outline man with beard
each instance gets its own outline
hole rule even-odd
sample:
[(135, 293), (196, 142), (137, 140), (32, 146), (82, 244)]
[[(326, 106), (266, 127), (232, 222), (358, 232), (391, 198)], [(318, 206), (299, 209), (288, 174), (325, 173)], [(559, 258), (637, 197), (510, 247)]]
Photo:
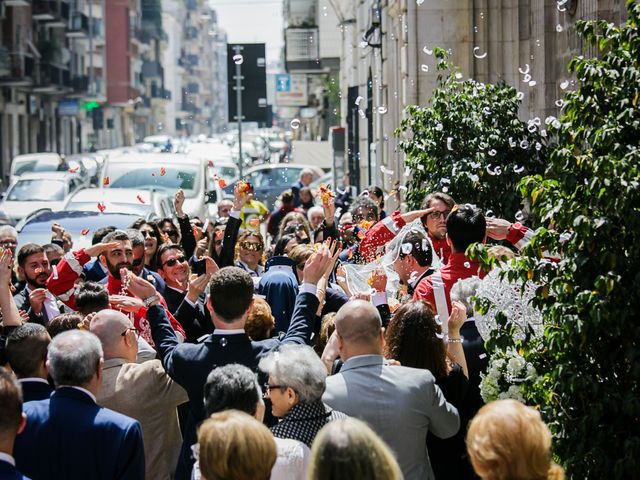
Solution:
[(21, 247), (17, 256), (19, 274), (26, 283), (25, 288), (13, 297), (18, 308), (27, 312), (30, 322), (46, 325), (50, 320), (61, 313), (61, 308), (53, 294), (47, 290), (46, 285), (47, 279), (51, 273), (51, 268), (43, 247), (34, 243), (28, 243)]
[[(128, 285), (122, 283), (120, 269), (132, 270), (133, 252), (130, 239), (123, 230), (115, 230), (104, 237), (101, 243), (66, 254), (57, 267), (57, 275), (51, 275), (47, 281), (47, 288), (70, 307), (75, 310), (75, 282), (82, 271), (82, 267), (93, 257), (98, 257), (99, 262), (107, 269), (108, 278), (106, 284), (109, 294), (111, 308), (130, 315), (135, 327), (143, 338), (153, 346), (153, 342), (146, 316), (147, 308), (142, 301), (132, 296), (128, 290)], [(167, 311), (170, 322), (180, 338), (185, 339), (184, 330), (172, 315)], [(166, 308), (166, 303), (162, 297), (159, 302)]]
[(447, 231), (447, 217), (451, 211), (455, 204), (453, 198), (447, 194), (442, 192), (436, 192), (428, 195), (425, 199), (423, 204), (424, 208), (431, 211), (422, 217), (422, 222), (426, 229), (436, 254), (440, 259), (443, 264), (447, 264), (451, 251), (451, 247), (447, 241), (446, 237)]

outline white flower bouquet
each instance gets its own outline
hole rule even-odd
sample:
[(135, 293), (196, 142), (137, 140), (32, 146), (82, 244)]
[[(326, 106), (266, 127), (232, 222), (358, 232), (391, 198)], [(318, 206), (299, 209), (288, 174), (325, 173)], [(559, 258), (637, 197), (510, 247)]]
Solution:
[(496, 351), (489, 363), (486, 373), (481, 373), (480, 392), (483, 399), (486, 403), (499, 399), (513, 399), (524, 403), (521, 385), (525, 382), (535, 382), (538, 377), (535, 367), (529, 362), (513, 348), (508, 348), (504, 351)]

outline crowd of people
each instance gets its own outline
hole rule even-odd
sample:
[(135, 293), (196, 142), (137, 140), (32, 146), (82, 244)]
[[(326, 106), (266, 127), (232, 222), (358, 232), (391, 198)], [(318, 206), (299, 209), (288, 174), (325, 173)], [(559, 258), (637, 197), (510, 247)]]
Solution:
[[(473, 319), (472, 298), (485, 272), (465, 253), (471, 244), (490, 240), (502, 242), (488, 250), (500, 258), (517, 253), (532, 235), (524, 225), (485, 216), (477, 206), (457, 203), (443, 191), (428, 195), (419, 211), (385, 213), (384, 192), (373, 185), (354, 198), (349, 192), (333, 192), (326, 186), (312, 191), (310, 172), (304, 171), (292, 189), (282, 193), (278, 207), (270, 212), (253, 197), (251, 184), (237, 182), (232, 200), (220, 200), (216, 219), (189, 218), (183, 211), (184, 194), (178, 190), (174, 199), (176, 218), (137, 221), (124, 231), (107, 225), (93, 232), (92, 246), (73, 250), (73, 241), (60, 225), (53, 224), (51, 244), (20, 243), (13, 227), (0, 227), (0, 308), (3, 314), (0, 347), (0, 478), (65, 479), (449, 479), (561, 479), (563, 470), (550, 459), (551, 436), (536, 410), (506, 399), (483, 406), (478, 384), (489, 359)], [(356, 280), (357, 272), (364, 272), (365, 282)]]

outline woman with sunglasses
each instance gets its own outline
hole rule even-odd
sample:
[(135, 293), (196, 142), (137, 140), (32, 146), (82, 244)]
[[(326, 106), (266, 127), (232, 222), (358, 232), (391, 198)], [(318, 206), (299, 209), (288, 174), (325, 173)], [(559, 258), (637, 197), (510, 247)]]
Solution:
[(140, 231), (144, 238), (144, 245), (145, 267), (152, 271), (157, 271), (157, 262), (156, 255), (159, 245), (165, 243), (160, 233), (158, 226), (155, 222), (150, 222), (140, 218), (129, 227)]
[(261, 277), (264, 272), (263, 262), (264, 242), (262, 235), (260, 233), (252, 231), (244, 231), (238, 236), (238, 240), (236, 252), (236, 266), (245, 270), (255, 279)]

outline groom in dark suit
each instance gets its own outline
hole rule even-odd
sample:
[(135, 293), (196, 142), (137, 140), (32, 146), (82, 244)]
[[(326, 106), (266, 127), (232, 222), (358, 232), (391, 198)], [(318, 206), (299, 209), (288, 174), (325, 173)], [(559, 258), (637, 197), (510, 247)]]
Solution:
[(252, 310), (254, 289), (253, 282), (249, 274), (237, 267), (226, 267), (215, 273), (210, 282), (210, 295), (207, 306), (216, 330), (200, 344), (181, 344), (168, 323), (166, 313), (154, 298), (155, 292), (151, 285), (137, 278), (131, 278), (130, 291), (150, 305), (147, 316), (152, 331), (152, 335), (165, 369), (170, 376), (187, 391), (190, 403), (191, 418), (186, 430), (176, 478), (185, 479), (190, 478), (191, 464), (190, 446), (196, 443), (195, 425), (204, 419), (203, 389), (208, 375), (214, 367), (234, 363), (243, 364), (256, 371), (260, 359), (284, 343), (307, 344), (310, 340), (315, 314), (319, 304), (316, 294), (316, 284), (332, 263), (331, 255), (326, 246), (321, 246), (305, 264), (303, 282), (300, 288), (289, 329), (282, 339), (274, 338), (253, 342), (244, 331), (245, 322)]
[(24, 430), (16, 439), (14, 453), (17, 467), (34, 480), (55, 479), (76, 480), (143, 479), (145, 474), (143, 442), (140, 425), (137, 421), (96, 404), (95, 396), (102, 382), (103, 354), (99, 339), (93, 334), (80, 330), (71, 330), (57, 335), (50, 344), (47, 359), (47, 365), (57, 387), (51, 397), (45, 400), (29, 402), (23, 406), (28, 421)]

